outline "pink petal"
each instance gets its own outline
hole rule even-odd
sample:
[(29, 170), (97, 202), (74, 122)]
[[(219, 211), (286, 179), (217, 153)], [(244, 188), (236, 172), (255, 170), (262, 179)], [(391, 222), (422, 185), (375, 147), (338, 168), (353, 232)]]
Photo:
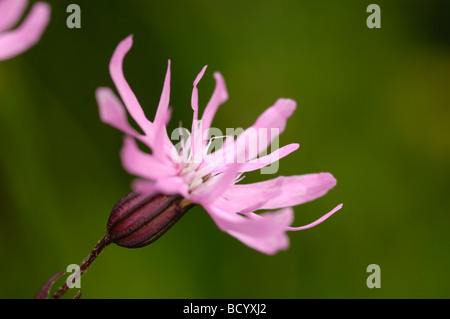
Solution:
[[(278, 99), (275, 104), (260, 115), (254, 125), (247, 129), (237, 138), (236, 143), (238, 150), (235, 152), (240, 153), (239, 148), (245, 148), (249, 149), (247, 156), (248, 159), (252, 159), (265, 150), (275, 137), (283, 132), (286, 126), (287, 119), (291, 116), (296, 108), (296, 102), (290, 99)], [(258, 145), (258, 148), (247, 147), (251, 145)], [(247, 138), (248, 144), (245, 142)], [(257, 134), (254, 134), (255, 130)]]
[(321, 223), (331, 216), (333, 214), (342, 208), (343, 204), (341, 203), (333, 209), (331, 211), (315, 221), (307, 225), (298, 227), (287, 227), (286, 230), (291, 231), (298, 231), (308, 229), (313, 227)]
[(147, 119), (136, 97), (125, 79), (123, 72), (123, 60), (133, 44), (133, 37), (130, 35), (119, 43), (114, 52), (110, 62), (109, 68), (112, 79), (130, 115), (146, 134), (151, 134), (152, 123)]
[(172, 150), (174, 147), (168, 135), (166, 126), (171, 117), (171, 109), (169, 108), (170, 92), (170, 85), (171, 73), (170, 69), (171, 65), (171, 61), (169, 60), (163, 87), (158, 107), (153, 124), (153, 132), (149, 135), (148, 144), (152, 148), (153, 154), (156, 159), (169, 165), (173, 162), (172, 157)]
[(274, 209), (283, 207), (294, 206), (310, 201), (311, 201), (324, 195), (332, 188), (336, 185), (336, 179), (329, 173), (319, 173), (315, 174), (309, 174), (289, 177), (281, 176), (267, 181), (249, 184), (240, 184), (229, 187), (223, 195), (230, 200), (235, 200), (247, 196), (248, 200), (252, 201), (252, 194), (256, 194), (265, 190), (265, 189), (275, 187), (276, 183), (281, 183), (279, 195), (268, 200), (267, 203), (262, 206), (263, 209)]
[(161, 125), (165, 125), (167, 120), (167, 113), (169, 112), (170, 88), (171, 70), (170, 72), (171, 62), (172, 61), (168, 60), (168, 65), (164, 82), (163, 88), (158, 106), (154, 121), (155, 126)]
[(289, 245), (289, 239), (285, 233), (286, 229), (293, 221), (293, 212), (292, 208), (287, 208), (274, 212), (269, 212), (258, 215), (254, 214), (245, 217), (238, 214), (232, 214), (213, 206), (206, 206), (206, 210), (217, 225), (222, 231), (226, 232), (248, 246), (265, 254), (272, 255), (281, 250), (287, 249)]
[(230, 135), (231, 136), (225, 136), (225, 139), (223, 140), (222, 147), (218, 149), (211, 153), (204, 156), (202, 163), (199, 165), (199, 169), (202, 169), (206, 175), (212, 172), (220, 173), (224, 171), (230, 162), (232, 163), (236, 162), (233, 158), (232, 162), (227, 160), (227, 154), (235, 155), (228, 151), (234, 147), (234, 137)]
[(220, 155), (224, 158), (228, 158), (230, 153), (238, 154), (237, 158), (239, 162), (245, 162), (255, 158), (259, 154), (267, 149), (275, 137), (282, 133), (285, 129), (287, 120), (293, 113), (296, 108), (296, 102), (290, 99), (278, 99), (275, 104), (264, 111), (253, 125), (240, 134), (232, 145), (223, 150), (219, 150), (217, 154), (209, 154), (204, 160), (209, 163), (213, 161), (209, 158), (215, 158)]
[(174, 176), (176, 172), (175, 168), (160, 162), (155, 159), (152, 155), (142, 152), (133, 138), (126, 136), (124, 139), (124, 143), (121, 152), (121, 156), (123, 167), (130, 173), (134, 175), (142, 177), (147, 179), (154, 180), (165, 177)]
[(180, 163), (179, 157), (176, 151), (174, 146), (169, 138), (167, 134), (166, 125), (161, 122), (156, 126), (154, 126), (154, 130), (152, 134), (148, 138), (146, 144), (152, 149), (153, 155), (156, 159), (163, 163), (166, 163), (166, 165), (170, 165), (174, 163)]
[[(167, 135), (166, 127), (166, 123), (171, 114), (168, 110), (168, 106), (170, 94), (170, 59), (169, 61), (162, 93), (158, 109), (155, 117), (156, 123), (150, 122), (146, 117), (136, 97), (126, 81), (123, 72), (123, 60), (130, 49), (133, 42), (132, 36), (130, 36), (120, 42), (115, 51), (111, 59), (110, 66), (110, 70), (111, 76), (122, 99), (130, 115), (141, 128), (145, 132), (146, 136), (136, 136), (136, 134), (129, 134), (137, 137), (152, 149), (153, 154), (156, 159), (167, 164), (171, 161), (171, 152), (173, 145)], [(124, 116), (120, 115), (121, 119), (119, 123), (116, 116), (114, 119), (116, 120), (115, 124), (120, 124), (120, 129), (125, 128), (123, 120)], [(129, 129), (126, 129), (125, 133), (129, 133)], [(117, 99), (114, 100), (115, 104), (117, 104)], [(111, 103), (111, 97), (108, 101)], [(116, 109), (115, 113), (118, 113)]]
[[(300, 145), (297, 143), (293, 143), (284, 146), (274, 151), (270, 154), (263, 156), (247, 162), (243, 164), (240, 170), (241, 173), (246, 172), (257, 170), (267, 166), (274, 162), (275, 162), (288, 155), (298, 149)], [(225, 169), (228, 164), (224, 163), (225, 164), (218, 165), (212, 170), (211, 174), (216, 174), (221, 172)]]
[(21, 25), (14, 30), (1, 33), (0, 36), (0, 61), (13, 57), (27, 50), (36, 44), (40, 39), (50, 19), (51, 8), (47, 3), (41, 2), (37, 2), (32, 8), (30, 12)]
[(169, 108), (170, 94), (171, 66), (171, 62), (169, 59), (162, 92), (153, 124), (153, 133), (149, 137), (149, 143), (152, 149), (154, 157), (158, 160), (167, 164), (167, 165), (179, 159), (177, 155), (175, 159), (171, 158), (177, 153), (171, 154), (174, 147), (168, 135), (166, 126), (171, 117), (171, 109)]
[(13, 27), (21, 18), (27, 6), (28, 2), (27, 0), (0, 0), (0, 32), (2, 32)]
[(244, 164), (240, 172), (244, 172), (253, 171), (267, 166), (277, 161), (293, 152), (298, 149), (300, 145), (297, 143), (293, 143), (282, 147), (274, 151), (270, 154), (258, 158), (250, 161)]
[(214, 203), (215, 206), (225, 211), (230, 212), (244, 214), (258, 210), (266, 204), (270, 199), (275, 197), (279, 195), (281, 191), (280, 185), (283, 181), (279, 180), (278, 184), (274, 184), (274, 185), (263, 190), (259, 190), (256, 192), (250, 192), (240, 197), (234, 198), (230, 200), (226, 195), (219, 197)]
[(228, 167), (228, 169), (224, 172), (217, 176), (211, 178), (202, 184), (196, 189), (192, 193), (190, 197), (192, 200), (203, 205), (207, 205), (214, 201), (221, 195), (229, 189), (234, 183), (237, 175), (242, 164), (237, 163)]
[(156, 182), (143, 179), (137, 178), (139, 179), (135, 179), (132, 183), (132, 190), (138, 193), (150, 194), (154, 193), (158, 193), (158, 191), (155, 187), (155, 183)]
[(172, 108), (169, 106), (167, 110), (166, 115), (164, 121), (164, 122), (166, 126), (169, 122), (171, 118), (172, 112)]
[(202, 130), (199, 129), (198, 124), (198, 108), (199, 110), (198, 101), (198, 90), (197, 86), (199, 82), (203, 76), (207, 67), (205, 65), (197, 76), (193, 84), (193, 88), (191, 100), (191, 104), (193, 111), (193, 117), (191, 135), (191, 143), (192, 161), (195, 163), (201, 163), (203, 155), (202, 144), (203, 146), (203, 141)]
[(189, 191), (187, 186), (182, 179), (177, 176), (173, 176), (175, 177), (164, 178), (152, 181), (137, 179), (133, 182), (132, 187), (134, 191), (142, 193), (146, 193), (155, 192), (170, 195), (178, 194), (186, 198), (189, 196)]
[(194, 112), (194, 116), (193, 120), (195, 121), (198, 120), (198, 90), (197, 86), (199, 82), (203, 76), (206, 70), (207, 66), (207, 65), (202, 68), (202, 69), (195, 79), (193, 85), (193, 90), (191, 98), (191, 106)]
[(203, 135), (206, 134), (211, 125), (216, 112), (217, 112), (218, 107), (222, 104), (228, 99), (228, 95), (224, 80), (222, 76), (219, 72), (215, 72), (214, 77), (216, 82), (216, 86), (212, 96), (206, 107), (202, 117), (202, 121)]
[(110, 88), (105, 87), (101, 87), (96, 90), (96, 99), (99, 106), (100, 117), (103, 122), (112, 126), (118, 129), (128, 135), (136, 137), (141, 135), (133, 129), (128, 122), (127, 115), (123, 105)]

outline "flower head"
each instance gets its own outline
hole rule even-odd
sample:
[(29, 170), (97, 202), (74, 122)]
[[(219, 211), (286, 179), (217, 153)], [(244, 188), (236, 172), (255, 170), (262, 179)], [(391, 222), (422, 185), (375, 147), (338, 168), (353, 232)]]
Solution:
[[(322, 173), (293, 176), (282, 176), (262, 182), (247, 184), (238, 183), (243, 179), (243, 173), (260, 169), (276, 161), (299, 148), (299, 144), (289, 144), (269, 154), (258, 158), (285, 128), (287, 120), (297, 107), (294, 100), (281, 98), (260, 115), (254, 124), (237, 137), (226, 137), (222, 148), (209, 153), (209, 147), (212, 140), (207, 138), (215, 114), (219, 106), (227, 100), (228, 96), (223, 77), (218, 72), (214, 73), (216, 87), (200, 119), (199, 118), (198, 93), (197, 85), (205, 72), (206, 65), (194, 80), (191, 102), (193, 113), (193, 121), (190, 134), (187, 138), (182, 138), (178, 150), (173, 144), (167, 132), (167, 124), (171, 115), (169, 104), (171, 72), (169, 62), (160, 100), (153, 122), (147, 118), (123, 74), (123, 59), (131, 48), (133, 39), (130, 35), (117, 46), (109, 65), (110, 74), (120, 96), (121, 100), (107, 87), (98, 87), (96, 94), (101, 120), (125, 133), (124, 142), (120, 155), (124, 168), (130, 173), (138, 177), (133, 183), (132, 188), (136, 194), (146, 194), (147, 199), (154, 195), (181, 196), (185, 201), (203, 206), (220, 229), (236, 238), (248, 246), (266, 254), (273, 254), (280, 250), (287, 249), (290, 243), (286, 232), (307, 229), (320, 223), (342, 207), (342, 203), (313, 223), (300, 227), (291, 227), (293, 220), (293, 206), (310, 201), (322, 196), (337, 184), (332, 174)], [(129, 124), (126, 111), (141, 129), (142, 133), (137, 131)], [(142, 151), (138, 145), (137, 141), (149, 148), (151, 153)], [(257, 214), (256, 211), (280, 209)]]
[(33, 5), (29, 13), (21, 24), (15, 30), (9, 30), (16, 25), (21, 18), (27, 6), (28, 2), (27, 0), (0, 0), (0, 61), (8, 59), (20, 54), (36, 44), (40, 39), (49, 21), (51, 8), (46, 2), (39, 2)]

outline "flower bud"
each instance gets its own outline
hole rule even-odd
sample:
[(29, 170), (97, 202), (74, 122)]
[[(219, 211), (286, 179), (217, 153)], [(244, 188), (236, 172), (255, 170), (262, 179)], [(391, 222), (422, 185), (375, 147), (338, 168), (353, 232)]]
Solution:
[(132, 192), (116, 203), (111, 212), (107, 225), (107, 235), (110, 241), (120, 246), (131, 248), (136, 248), (145, 246), (151, 243), (160, 237), (177, 222), (185, 212), (194, 205), (179, 195), (147, 194), (143, 194)]

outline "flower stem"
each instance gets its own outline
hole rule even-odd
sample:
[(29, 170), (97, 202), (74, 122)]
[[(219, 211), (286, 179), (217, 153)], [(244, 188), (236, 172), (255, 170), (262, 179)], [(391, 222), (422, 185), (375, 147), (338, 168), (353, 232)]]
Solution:
[[(95, 247), (87, 257), (82, 263), (80, 266), (80, 272), (79, 276), (81, 277), (82, 274), (86, 272), (87, 269), (104, 249), (108, 246), (111, 242), (108, 235), (105, 235), (97, 244)], [(51, 298), (52, 299), (57, 299), (61, 297), (69, 288), (66, 281), (55, 293)]]

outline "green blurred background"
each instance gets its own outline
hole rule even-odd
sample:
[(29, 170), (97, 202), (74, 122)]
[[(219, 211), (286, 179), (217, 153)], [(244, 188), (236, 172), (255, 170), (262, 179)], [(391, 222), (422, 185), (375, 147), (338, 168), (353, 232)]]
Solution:
[[(319, 226), (306, 231), (289, 233), (291, 248), (269, 257), (253, 250), (218, 229), (203, 208), (194, 208), (158, 241), (142, 249), (126, 249), (111, 244), (81, 279), (83, 298), (450, 298), (449, 252), (450, 124), (450, 34), (449, 1), (375, 1), (381, 8), (381, 30), (366, 27), (368, 1), (82, 1), (52, 1), (51, 23), (39, 44), (20, 56), (0, 63), (0, 298), (32, 298), (51, 275), (83, 260), (104, 234), (109, 211), (116, 201), (129, 192), (132, 177), (123, 170), (118, 156), (123, 134), (100, 122), (94, 93), (97, 86), (113, 86), (107, 65), (118, 42), (134, 33), (134, 45), (125, 61), (125, 75), (150, 119), (155, 113), (169, 57), (172, 61), (171, 104), (174, 110), (170, 128), (176, 127), (180, 121), (187, 127), (191, 122), (190, 95), (194, 78), (205, 64), (210, 65), (199, 86), (201, 107), (205, 105), (214, 89), (213, 71), (219, 70), (225, 78), (230, 97), (216, 115), (214, 127), (249, 127), (261, 112), (281, 96), (295, 99), (299, 104), (280, 140), (281, 145), (299, 141), (301, 149), (280, 161), (279, 176), (330, 171), (339, 182), (324, 198), (296, 207), (295, 226), (311, 222), (343, 201), (344, 209)], [(72, 2), (81, 6), (81, 29), (66, 28), (66, 6)], [(366, 285), (368, 264), (378, 264), (381, 269), (381, 289), (369, 289)], [(248, 181), (275, 177), (252, 175)]]

